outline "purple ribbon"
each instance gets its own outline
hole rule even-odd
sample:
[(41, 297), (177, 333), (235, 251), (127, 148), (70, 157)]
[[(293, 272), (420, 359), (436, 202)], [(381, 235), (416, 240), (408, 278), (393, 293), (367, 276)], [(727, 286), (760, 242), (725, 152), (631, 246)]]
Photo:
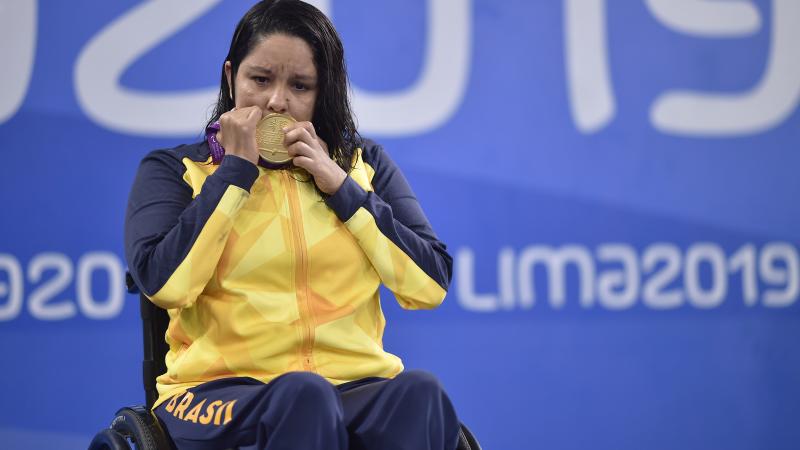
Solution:
[(219, 143), (216, 138), (216, 134), (220, 129), (220, 122), (216, 121), (210, 125), (206, 129), (206, 139), (211, 150), (212, 162), (213, 164), (218, 165), (220, 164), (225, 153), (224, 149)]
[[(220, 165), (225, 154), (225, 150), (216, 138), (216, 133), (221, 129), (219, 121), (215, 121), (206, 128), (206, 140), (211, 151), (212, 161), (213, 165)], [(285, 168), (291, 165), (291, 161), (286, 163), (278, 164), (270, 162), (260, 157), (259, 158), (258, 165), (270, 169), (278, 169)]]

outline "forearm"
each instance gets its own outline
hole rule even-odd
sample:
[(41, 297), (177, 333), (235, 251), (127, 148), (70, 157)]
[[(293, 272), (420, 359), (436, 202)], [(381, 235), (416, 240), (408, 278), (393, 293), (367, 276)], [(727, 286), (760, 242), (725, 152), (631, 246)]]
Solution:
[(376, 183), (382, 192), (366, 191), (349, 176), (338, 191), (326, 201), (355, 238), (369, 259), (383, 282), (396, 296), (402, 306), (409, 309), (430, 308), (438, 306), (446, 294), (452, 272), (452, 260), (444, 245), (434, 234), (417, 201), (404, 179), (400, 176), (393, 176), (384, 186), (379, 178)]
[(234, 218), (249, 195), (249, 189), (258, 173), (253, 164), (238, 158), (226, 157), (216, 172), (207, 177), (199, 193), (193, 198), (193, 192), (169, 161), (159, 155), (152, 155), (143, 161), (131, 192), (126, 218), (125, 243), (129, 269), (138, 286), (153, 302), (164, 308), (186, 307), (192, 304), (213, 275), (215, 268), (231, 230)]

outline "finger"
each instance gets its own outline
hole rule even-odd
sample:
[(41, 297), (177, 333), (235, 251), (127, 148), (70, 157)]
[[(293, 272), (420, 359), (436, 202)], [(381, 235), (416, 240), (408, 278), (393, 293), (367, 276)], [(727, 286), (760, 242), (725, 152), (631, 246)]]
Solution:
[[(307, 142), (314, 147), (318, 144), (324, 154), (329, 154), (327, 143), (317, 135), (314, 127), (312, 123), (308, 121), (303, 122), (296, 122), (284, 128), (286, 134), (301, 129), (307, 131), (311, 140), (301, 139), (306, 142)], [(294, 135), (292, 135), (292, 139), (294, 140)]]
[(222, 114), (219, 119), (225, 118), (229, 120), (233, 120), (238, 119), (242, 117), (246, 117), (247, 111), (243, 109), (237, 109), (235, 106), (234, 108), (227, 112)]
[(306, 130), (312, 138), (317, 138), (317, 135), (315, 129), (313, 125), (310, 121), (301, 121), (303, 122), (298, 122), (296, 123), (296, 127), (302, 128)]
[(239, 109), (239, 110), (244, 117), (250, 117), (258, 111), (260, 111), (260, 108), (256, 106), (250, 106)]
[(298, 129), (304, 129), (308, 132), (310, 136), (317, 140), (318, 136), (312, 123), (307, 121), (297, 122), (291, 123), (284, 127), (282, 131), (287, 132)]
[(317, 136), (316, 140), (319, 144), (323, 151), (326, 155), (330, 156), (329, 149), (327, 143), (322, 139), (318, 137)]
[(287, 152), (290, 157), (303, 156), (310, 158), (314, 158), (315, 154), (314, 150), (307, 144), (303, 142), (296, 142), (287, 147)]
[(289, 131), (285, 133), (284, 144), (288, 146), (296, 142), (304, 142), (309, 145), (313, 144), (315, 139), (308, 131), (305, 127), (296, 127), (289, 129)]
[(299, 122), (294, 122), (288, 124), (282, 128), (282, 131), (286, 134), (290, 133), (291, 132), (302, 129)]
[(294, 166), (304, 169), (308, 172), (313, 175), (313, 169), (315, 164), (313, 159), (306, 156), (298, 156), (293, 158), (293, 162)]

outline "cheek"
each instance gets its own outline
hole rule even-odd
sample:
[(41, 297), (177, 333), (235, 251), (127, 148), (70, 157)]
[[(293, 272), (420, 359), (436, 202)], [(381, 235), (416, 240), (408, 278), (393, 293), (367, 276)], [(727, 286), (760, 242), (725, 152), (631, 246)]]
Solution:
[(297, 106), (293, 112), (293, 116), (302, 121), (310, 121), (312, 120), (315, 108), (315, 98), (302, 98), (297, 101)]
[(236, 93), (236, 99), (235, 103), (238, 108), (242, 108), (250, 106), (262, 106), (263, 100), (259, 96), (259, 92), (255, 90), (250, 86), (245, 83), (241, 84), (242, 85), (237, 84)]

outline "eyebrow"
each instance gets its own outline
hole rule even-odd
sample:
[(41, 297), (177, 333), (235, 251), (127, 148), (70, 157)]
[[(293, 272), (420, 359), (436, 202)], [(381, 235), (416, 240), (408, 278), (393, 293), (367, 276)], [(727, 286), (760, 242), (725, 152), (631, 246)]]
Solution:
[[(274, 73), (272, 70), (266, 67), (253, 65), (244, 65), (245, 69), (256, 72), (263, 73), (269, 75), (273, 75)], [(309, 82), (316, 81), (316, 78), (310, 75), (298, 73), (294, 73), (292, 78), (302, 81)]]

